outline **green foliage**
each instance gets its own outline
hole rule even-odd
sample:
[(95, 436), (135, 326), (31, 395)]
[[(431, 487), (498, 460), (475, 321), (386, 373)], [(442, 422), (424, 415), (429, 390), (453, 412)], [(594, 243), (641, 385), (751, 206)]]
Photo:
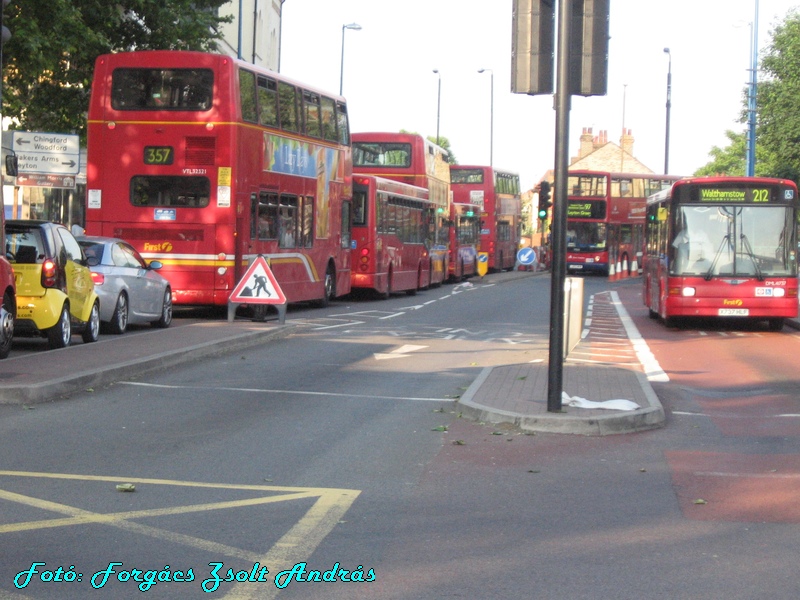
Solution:
[(3, 48), (3, 115), (17, 120), (16, 127), (23, 130), (79, 133), (85, 142), (86, 119), (94, 61), (99, 54), (135, 49), (175, 49), (216, 50), (217, 25), (230, 19), (218, 17), (218, 10), (227, 0), (125, 0), (114, 2), (103, 0), (48, 0), (44, 2), (13, 0), (4, 11), (6, 25), (12, 33), (12, 38)]
[(746, 152), (746, 133), (737, 133), (728, 129), (726, 136), (730, 142), (728, 146), (721, 148), (714, 146), (709, 153), (713, 160), (709, 163), (697, 170), (694, 174), (696, 176), (710, 176), (714, 175), (741, 176), (745, 175), (746, 162), (745, 158)]

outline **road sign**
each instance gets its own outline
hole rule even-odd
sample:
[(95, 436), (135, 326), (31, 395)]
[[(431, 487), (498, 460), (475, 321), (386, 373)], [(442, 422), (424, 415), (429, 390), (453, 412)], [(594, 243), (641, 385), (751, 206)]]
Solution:
[(523, 248), (518, 251), (517, 258), (520, 264), (525, 265), (530, 265), (536, 263), (536, 252), (531, 248)]
[(80, 151), (79, 136), (70, 134), (12, 131), (12, 147), (17, 157), (19, 173), (35, 174), (77, 175), (80, 170)]
[(477, 269), (478, 275), (482, 277), (485, 276), (488, 271), (488, 252), (478, 252), (477, 256), (478, 260)]
[(57, 188), (74, 189), (76, 186), (76, 177), (71, 175), (23, 174), (18, 174), (15, 179), (15, 185), (21, 187), (31, 186), (32, 187), (40, 187)]
[(272, 272), (263, 256), (259, 255), (251, 265), (234, 289), (229, 299), (229, 303), (250, 304), (268, 304), (279, 305), (286, 304), (286, 298)]

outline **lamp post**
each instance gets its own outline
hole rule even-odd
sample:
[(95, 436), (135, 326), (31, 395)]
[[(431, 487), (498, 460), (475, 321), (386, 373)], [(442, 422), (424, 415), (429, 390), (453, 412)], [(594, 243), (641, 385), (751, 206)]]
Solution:
[(342, 28), (341, 60), (340, 73), (340, 86), (339, 95), (342, 95), (343, 89), (343, 79), (344, 57), (345, 30), (348, 29), (356, 30), (357, 31), (362, 29), (362, 27), (356, 23), (350, 23), (352, 24), (343, 25)]
[(747, 140), (746, 173), (747, 177), (753, 177), (755, 173), (756, 153), (755, 155), (756, 137), (756, 121), (757, 105), (756, 101), (757, 91), (757, 79), (758, 59), (757, 42), (759, 3), (755, 0), (755, 16), (751, 32), (751, 56), (750, 79), (748, 94), (748, 129)]
[(278, 35), (277, 63), (277, 72), (280, 73), (281, 63), (282, 36), (282, 30), (283, 16), (282, 12), (283, 8), (283, 5), (286, 0), (280, 0), (279, 20)]
[(493, 87), (493, 69), (485, 69), (483, 68), (478, 70), (478, 73), (490, 72), (490, 95), (491, 93), (490, 101), (490, 167), (493, 167), (493, 100), (494, 96)]
[(671, 93), (671, 54), (669, 48), (664, 48), (664, 52), (668, 55), (669, 62), (668, 63), (667, 86), (666, 109), (666, 121), (665, 144), (664, 174), (668, 174), (669, 162), (669, 148), (670, 126)]
[(441, 95), (441, 75), (438, 69), (433, 69), (433, 73), (438, 74), (438, 84), (437, 107), (437, 117), (436, 138), (436, 142), (439, 146), (440, 138), (439, 131), (440, 117)]

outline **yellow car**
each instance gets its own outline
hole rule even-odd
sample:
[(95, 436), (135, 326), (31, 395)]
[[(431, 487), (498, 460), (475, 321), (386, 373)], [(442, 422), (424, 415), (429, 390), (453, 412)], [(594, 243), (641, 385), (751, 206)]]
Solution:
[(17, 310), (14, 334), (19, 336), (30, 335), (41, 335), (47, 338), (51, 348), (64, 348), (70, 344), (73, 328), (81, 331), (83, 342), (88, 343), (97, 341), (100, 329), (99, 299), (82, 249), (68, 229), (62, 225), (45, 221), (33, 220), (8, 220), (5, 225), (6, 254), (14, 269), (17, 292)]

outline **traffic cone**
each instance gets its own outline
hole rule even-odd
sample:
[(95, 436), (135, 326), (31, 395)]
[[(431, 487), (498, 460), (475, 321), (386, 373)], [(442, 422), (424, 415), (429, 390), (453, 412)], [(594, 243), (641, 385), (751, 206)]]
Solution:
[(609, 281), (614, 281), (617, 279), (616, 276), (615, 268), (613, 262), (609, 262), (609, 270), (608, 277)]
[(619, 274), (621, 279), (627, 278), (628, 274), (628, 265), (627, 256), (625, 256), (622, 262), (621, 269), (620, 273)]
[(635, 257), (632, 261), (631, 266), (631, 277), (635, 277), (639, 275), (638, 268), (638, 262), (636, 258)]

